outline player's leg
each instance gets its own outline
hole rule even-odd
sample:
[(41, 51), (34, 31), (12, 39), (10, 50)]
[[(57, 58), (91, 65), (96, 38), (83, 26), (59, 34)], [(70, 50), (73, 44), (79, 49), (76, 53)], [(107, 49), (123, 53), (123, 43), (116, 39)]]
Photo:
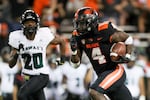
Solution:
[(100, 93), (97, 91), (93, 89), (90, 89), (89, 92), (92, 100), (106, 100), (105, 96), (103, 95), (105, 94)]
[(123, 84), (122, 86), (115, 91), (109, 94), (111, 95), (109, 95), (112, 99), (113, 100), (133, 100), (131, 95), (127, 87)]
[[(111, 100), (115, 100), (117, 99), (113, 99), (113, 97), (108, 94), (117, 95), (113, 92), (116, 91), (118, 91), (123, 84), (124, 84), (125, 78), (125, 74), (124, 70), (122, 66), (117, 66), (119, 67), (115, 67), (117, 68), (113, 70), (110, 70), (103, 72), (91, 87), (91, 89), (95, 90), (91, 92), (91, 96), (92, 96), (94, 100), (101, 100), (102, 97), (102, 100), (103, 100), (103, 95), (101, 94), (107, 94), (110, 98)], [(100, 93), (97, 93), (98, 91)], [(122, 100), (122, 99), (123, 98), (119, 99)], [(95, 92), (96, 90), (97, 92)], [(120, 92), (122, 92), (121, 90)], [(93, 92), (95, 93), (92, 93)]]
[(107, 90), (107, 94), (111, 99), (112, 100), (132, 100), (132, 98), (131, 94), (128, 89), (124, 84), (125, 78), (126, 80), (126, 75), (124, 70), (123, 67), (120, 66), (121, 69), (123, 69), (122, 72), (123, 72), (121, 75), (121, 70), (119, 71), (120, 73), (120, 78), (117, 78), (119, 79), (115, 81), (111, 86), (111, 88), (110, 86)]
[(18, 99), (21, 100), (28, 100), (29, 98), (30, 97), (28, 92), (27, 91), (27, 83), (26, 83), (24, 84), (23, 84), (18, 93)]
[[(126, 100), (133, 100), (132, 97), (132, 96), (128, 89), (124, 84), (118, 91), (116, 91), (117, 96), (118, 95), (116, 99), (117, 100), (121, 100), (119, 99)], [(123, 92), (118, 92), (121, 91)]]
[(46, 100), (43, 89), (40, 90), (33, 94), (33, 96), (34, 100)]
[(26, 82), (25, 83), (20, 89), (18, 95), (19, 100), (27, 100), (27, 97), (31, 96), (31, 94), (33, 94), (38, 91), (44, 88), (47, 84), (49, 79), (48, 75), (42, 75), (44, 74), (40, 75), (34, 76)]
[(105, 89), (100, 86), (100, 85), (107, 76), (108, 75), (112, 72), (114, 71), (106, 71), (102, 73), (94, 83), (94, 85), (93, 83), (89, 90), (90, 95), (92, 100), (107, 100), (105, 96), (104, 95), (106, 91)]

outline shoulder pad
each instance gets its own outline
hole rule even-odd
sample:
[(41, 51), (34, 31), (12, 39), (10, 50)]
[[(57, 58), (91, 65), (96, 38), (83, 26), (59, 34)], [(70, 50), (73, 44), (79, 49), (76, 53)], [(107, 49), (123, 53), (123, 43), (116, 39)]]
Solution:
[[(47, 30), (48, 32), (51, 31), (50, 28), (46, 27), (41, 27), (37, 30), (40, 31), (44, 31), (46, 34)], [(43, 33), (42, 32), (42, 34), (43, 34)]]
[(41, 27), (43, 28), (39, 28), (38, 33), (43, 36), (47, 36), (46, 37), (51, 34), (54, 35), (56, 33), (53, 33), (53, 32), (50, 28), (46, 27)]
[(20, 42), (18, 41), (21, 41), (22, 37), (23, 31), (19, 30), (15, 31), (14, 31), (10, 33), (9, 38), (8, 44), (17, 49), (18, 47)]
[(53, 40), (55, 37), (55, 36), (51, 29), (47, 27), (41, 27), (43, 28), (39, 28), (38, 34), (39, 32), (39, 38), (43, 39), (47, 45), (47, 42), (49, 45), (49, 42)]
[(100, 31), (104, 30), (108, 28), (110, 22), (108, 21), (104, 21), (106, 22), (100, 23), (98, 25), (98, 31)]

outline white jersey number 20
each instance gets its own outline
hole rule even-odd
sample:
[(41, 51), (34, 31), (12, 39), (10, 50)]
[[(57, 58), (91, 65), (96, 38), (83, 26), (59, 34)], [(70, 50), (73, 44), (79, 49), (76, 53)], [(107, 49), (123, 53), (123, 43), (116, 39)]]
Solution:
[(24, 53), (26, 54), (22, 54), (22, 55), (23, 60), (24, 58), (25, 64), (24, 68), (27, 69), (31, 69), (31, 71), (33, 67), (36, 69), (43, 67), (42, 53), (31, 54), (33, 55), (31, 56), (30, 54)]

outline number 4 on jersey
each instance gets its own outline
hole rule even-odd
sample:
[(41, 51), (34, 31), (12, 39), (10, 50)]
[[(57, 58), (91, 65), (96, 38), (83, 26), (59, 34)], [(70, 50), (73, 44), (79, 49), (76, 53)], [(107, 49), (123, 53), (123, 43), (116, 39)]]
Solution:
[(106, 61), (104, 54), (103, 56), (102, 53), (99, 47), (95, 48), (93, 48), (92, 51), (92, 56), (93, 60), (98, 60), (99, 64), (103, 64), (107, 62)]

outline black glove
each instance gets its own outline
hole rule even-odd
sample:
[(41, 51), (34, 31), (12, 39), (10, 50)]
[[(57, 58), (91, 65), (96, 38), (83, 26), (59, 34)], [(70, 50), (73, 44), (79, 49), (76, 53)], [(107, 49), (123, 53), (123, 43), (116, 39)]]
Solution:
[(121, 63), (127, 63), (131, 60), (130, 59), (124, 56), (120, 56), (119, 60), (115, 61), (112, 62)]
[(18, 51), (21, 51), (19, 50), (23, 49), (24, 45), (22, 43), (18, 45), (20, 46), (19, 47)]
[(20, 50), (23, 49), (23, 44), (19, 44), (19, 49), (18, 47), (17, 52), (14, 56), (14, 59), (18, 59), (19, 53), (20, 55)]
[(72, 37), (70, 40), (70, 46), (72, 51), (75, 52), (77, 49), (77, 42), (75, 38), (76, 37)]

